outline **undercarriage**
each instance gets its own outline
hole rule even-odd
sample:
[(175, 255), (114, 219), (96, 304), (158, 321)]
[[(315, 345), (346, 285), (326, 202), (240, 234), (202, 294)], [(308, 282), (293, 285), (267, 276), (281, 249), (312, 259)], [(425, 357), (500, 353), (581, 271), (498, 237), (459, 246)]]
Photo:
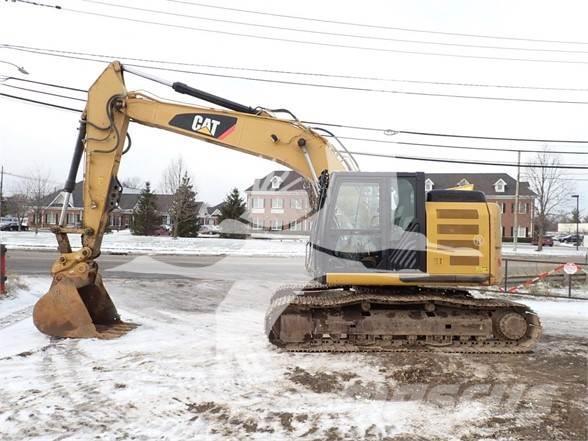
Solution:
[(537, 343), (542, 330), (538, 316), (525, 305), (504, 299), (475, 298), (465, 290), (427, 287), (383, 287), (379, 288), (357, 287), (332, 287), (312, 285), (284, 287), (275, 293), (266, 317), (266, 329), (271, 343), (288, 351), (313, 352), (394, 351), (429, 351), (475, 353), (516, 353), (529, 352)]

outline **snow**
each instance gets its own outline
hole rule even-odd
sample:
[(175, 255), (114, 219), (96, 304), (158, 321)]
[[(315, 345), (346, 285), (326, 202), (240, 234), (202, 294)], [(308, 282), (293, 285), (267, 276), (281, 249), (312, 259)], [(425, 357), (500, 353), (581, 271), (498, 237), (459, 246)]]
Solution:
[(516, 253), (512, 243), (503, 243), (502, 248), (502, 255), (508, 257), (531, 257), (536, 258), (560, 256), (566, 258), (572, 257), (577, 261), (583, 261), (588, 262), (588, 249), (585, 247), (581, 247), (577, 252), (575, 246), (567, 246), (567, 244), (560, 244), (558, 243), (551, 247), (549, 246), (544, 246), (540, 252), (536, 250), (538, 247), (528, 244), (518, 244)]
[[(471, 398), (448, 404), (440, 396), (439, 401), (390, 399), (388, 395), (399, 383), (385, 375), (387, 360), (395, 358), (363, 354), (301, 354), (280, 352), (268, 343), (263, 330), (264, 315), (269, 299), (279, 282), (240, 280), (221, 284), (208, 280), (170, 280), (116, 279), (105, 282), (123, 318), (141, 324), (138, 328), (117, 340), (73, 340), (51, 339), (37, 332), (28, 316), (19, 318), (18, 311), (29, 311), (36, 298), (51, 284), (47, 277), (26, 277), (8, 299), (0, 300), (0, 436), (3, 440), (115, 438), (160, 439), (326, 439), (331, 434), (344, 434), (347, 439), (359, 439), (373, 433), (376, 438), (402, 434), (451, 440), (468, 438), (473, 427), (496, 414), (500, 403)], [(542, 300), (522, 298), (522, 302), (530, 305), (543, 317), (546, 333), (566, 333), (586, 337), (587, 301)], [(292, 378), (296, 369), (311, 376), (326, 376), (337, 379), (332, 388), (319, 393)]]
[[(254, 234), (249, 240), (226, 239), (215, 237), (183, 238), (174, 239), (166, 236), (134, 236), (127, 230), (105, 234), (101, 250), (106, 253), (151, 254), (216, 255), (249, 256), (304, 256), (306, 244), (308, 240), (308, 236), (293, 236), (274, 234)], [(563, 246), (558, 244), (553, 247), (544, 247), (542, 252), (537, 252), (535, 247), (528, 244), (519, 244), (516, 254), (511, 243), (505, 243), (502, 250), (504, 257), (531, 257), (535, 258), (560, 256), (563, 260), (572, 258), (577, 261), (588, 261), (588, 249), (582, 248), (577, 252), (574, 247)], [(57, 245), (55, 237), (51, 232), (41, 231), (36, 235), (31, 231), (26, 232), (0, 232), (0, 242), (5, 244), (10, 249), (37, 250), (55, 250)], [(72, 245), (76, 245), (72, 237)]]
[[(263, 239), (252, 239), (244, 240), (219, 238), (215, 237), (181, 238), (174, 239), (167, 236), (134, 236), (127, 230), (105, 234), (102, 246), (102, 251), (108, 253), (150, 254), (221, 255), (246, 256), (303, 256), (305, 252), (305, 244), (307, 240), (298, 236), (291, 238), (284, 236), (278, 240), (274, 234), (271, 240)], [(55, 235), (49, 232), (41, 231), (36, 236), (34, 232), (0, 232), (0, 242), (5, 244), (9, 249), (34, 250), (55, 250), (57, 246)], [(76, 246), (72, 235), (72, 246)]]

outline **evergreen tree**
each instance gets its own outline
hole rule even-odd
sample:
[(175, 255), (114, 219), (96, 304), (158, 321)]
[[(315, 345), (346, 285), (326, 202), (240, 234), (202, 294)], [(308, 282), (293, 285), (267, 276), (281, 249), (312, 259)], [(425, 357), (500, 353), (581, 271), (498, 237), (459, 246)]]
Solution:
[(150, 183), (146, 182), (144, 187), (141, 191), (137, 204), (133, 212), (133, 216), (131, 226), (131, 232), (135, 235), (153, 235), (155, 230), (159, 225), (159, 218), (156, 207), (156, 200), (157, 196), (151, 192)]
[(243, 214), (246, 210), (246, 205), (237, 188), (234, 188), (227, 196), (220, 209), (220, 214), (219, 218), (221, 222), (226, 219), (240, 219)]
[(221, 237), (234, 238), (245, 238), (247, 235), (247, 225), (241, 219), (246, 210), (246, 205), (237, 188), (234, 188), (227, 196), (220, 209), (220, 214), (219, 219), (221, 222)]
[(198, 206), (196, 200), (196, 193), (193, 188), (190, 178), (186, 172), (183, 177), (180, 185), (176, 191), (173, 198), (170, 212), (172, 220), (172, 234), (174, 238), (181, 237), (196, 237), (199, 229), (198, 214)]

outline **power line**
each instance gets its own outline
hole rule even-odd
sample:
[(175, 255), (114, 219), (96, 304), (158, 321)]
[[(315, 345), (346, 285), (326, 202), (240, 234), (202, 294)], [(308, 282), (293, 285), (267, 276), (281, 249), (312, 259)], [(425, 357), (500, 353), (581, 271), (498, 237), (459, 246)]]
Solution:
[(361, 130), (377, 132), (393, 135), (402, 134), (442, 137), (474, 139), (495, 140), (503, 141), (526, 142), (551, 143), (565, 143), (588, 144), (588, 140), (562, 140), (542, 139), (522, 138), (500, 137), (481, 136), (471, 135), (455, 134), (437, 133), (416, 131), (396, 130), (363, 126), (316, 122), (312, 121), (300, 121), (303, 123), (309, 125), (314, 125)]
[[(21, 175), (8, 172), (4, 170), (4, 175), (5, 175), (21, 179), (38, 181), (38, 179), (34, 177)], [(47, 182), (55, 184), (60, 184), (59, 182), (48, 179), (46, 179)]]
[(47, 106), (60, 109), (63, 110), (73, 111), (75, 112), (82, 113), (82, 110), (77, 109), (69, 107), (41, 101), (26, 98), (3, 93), (0, 93), (0, 96), (2, 96), (31, 103)]
[[(456, 134), (437, 133), (417, 131), (399, 130), (387, 128), (380, 128), (352, 125), (339, 124), (313, 121), (301, 121), (306, 124), (369, 131), (387, 134), (403, 134), (427, 136), (473, 139), (496, 140), (503, 141), (526, 142), (551, 143), (565, 143), (588, 144), (588, 140), (563, 140), (501, 137), (496, 137)], [(152, 69), (194, 74), (199, 75), (206, 75), (219, 76), (216, 74), (208, 74), (185, 70), (128, 63), (131, 66)], [(84, 57), (74, 56), (56, 53), (45, 53), (32, 50), (17, 49), (27, 52), (38, 53), (42, 55), (61, 57), (71, 59), (78, 59), (95, 62), (106, 63), (106, 61), (93, 59)], [(241, 79), (247, 79), (247, 77), (231, 76), (226, 77)], [(6, 47), (13, 47), (7, 44)]]
[[(474, 146), (462, 146), (442, 144), (422, 143), (403, 141), (394, 141), (360, 137), (336, 136), (337, 139), (388, 144), (422, 147), (429, 147), (453, 149), (486, 151), (505, 152), (510, 152), (514, 153), (518, 152), (525, 153), (544, 153), (545, 150), (524, 149), (508, 148), (498, 148)], [(588, 150), (584, 151), (557, 151), (549, 150), (548, 153), (561, 154), (588, 155)], [(327, 137), (333, 137), (329, 135), (321, 135)]]
[[(472, 160), (456, 160), (444, 158), (421, 157), (398, 155), (374, 153), (367, 152), (349, 151), (349, 153), (354, 155), (375, 157), (397, 159), (402, 159), (420, 161), (433, 162), (476, 165), (501, 166), (517, 167), (518, 163), (502, 162), (495, 162)], [(520, 164), (521, 167), (532, 168), (561, 169), (573, 169), (588, 170), (588, 165), (570, 165), (564, 164), (552, 165)]]
[(86, 100), (65, 95), (53, 93), (45, 91), (39, 91), (39, 90), (22, 87), (6, 84), (0, 84), (0, 86), (26, 91), (30, 92), (43, 94), (51, 96), (74, 100), (82, 102), (86, 102)]
[[(447, 163), (462, 164), (484, 165), (493, 166), (509, 166), (516, 167), (517, 163), (499, 162), (476, 161), (458, 160), (454, 160), (445, 158), (419, 157), (399, 155), (383, 154), (364, 152), (349, 151), (350, 154), (361, 156), (368, 156), (386, 158), (401, 159), (421, 161)], [(81, 113), (81, 110), (53, 104), (41, 101), (29, 99), (22, 97), (0, 93), (0, 96), (3, 96), (23, 101), (71, 111)], [(523, 167), (531, 168), (566, 169), (571, 169), (588, 170), (588, 165), (567, 165), (562, 164), (556, 165), (539, 166), (535, 164), (519, 164)]]
[(401, 43), (420, 44), (424, 44), (441, 46), (504, 50), (538, 52), (567, 53), (571, 53), (588, 54), (588, 51), (582, 50), (569, 50), (540, 48), (518, 47), (512, 47), (489, 45), (470, 44), (408, 39), (344, 33), (312, 29), (304, 29), (292, 27), (273, 25), (207, 17), (147, 8), (131, 6), (122, 4), (117, 4), (99, 0), (80, 0), (88, 3), (156, 14), (207, 21), (218, 23), (224, 23), (283, 31), (288, 31), (321, 35), (372, 40), (389, 41)]
[(578, 41), (568, 41), (530, 38), (507, 36), (502, 36), (478, 34), (450, 32), (418, 29), (412, 28), (396, 27), (334, 20), (314, 18), (260, 11), (214, 5), (198, 2), (193, 2), (178, 0), (164, 0), (164, 1), (200, 7), (234, 11), (267, 16), (279, 17), (313, 22), (328, 23), (342, 25), (347, 25), (367, 28), (411, 32), (432, 34), (454, 36), (506, 40), (524, 41), (550, 43), (586, 45), (588, 42)]
[[(500, 148), (473, 146), (464, 146), (441, 144), (423, 143), (404, 141), (398, 141), (377, 139), (361, 137), (341, 136), (337, 136), (338, 139), (386, 144), (403, 145), (407, 146), (426, 147), (480, 151), (513, 152), (532, 153), (543, 153), (544, 150), (523, 149), (509, 148)], [(44, 91), (34, 89), (22, 88), (17, 86), (3, 85), (4, 86), (42, 94), (85, 102), (86, 100), (64, 95), (56, 94)], [(588, 155), (588, 151), (559, 151), (550, 151), (550, 153), (561, 154)], [(64, 87), (62, 88), (84, 91), (82, 90), (60, 85), (53, 83), (44, 83), (35, 81), (35, 83), (44, 84), (49, 84), (53, 87)], [(334, 137), (330, 135), (322, 135), (329, 138)]]
[[(62, 7), (59, 10), (85, 15), (107, 18), (129, 22), (140, 23), (179, 29), (233, 36), (234, 37), (243, 37), (268, 41), (278, 41), (282, 42), (306, 45), (367, 51), (377, 52), (448, 57), (467, 59), (474, 59), (527, 62), (571, 64), (588, 64), (588, 61), (523, 58), (474, 55), (445, 53), (441, 52), (420, 51), (396, 49), (333, 43), (277, 37), (213, 29), (161, 22), (127, 17)], [(15, 1), (20, 2), (23, 0), (16, 0)]]
[(74, 55), (81, 55), (112, 59), (122, 59), (134, 61), (185, 66), (217, 69), (234, 70), (255, 72), (277, 74), (319, 77), (386, 82), (394, 82), (414, 84), (422, 84), (465, 87), (518, 89), (535, 90), (570, 91), (577, 92), (588, 92), (588, 88), (574, 88), (539, 86), (511, 85), (507, 84), (491, 84), (459, 82), (432, 81), (390, 78), (369, 76), (333, 74), (285, 70), (256, 68), (196, 63), (179, 62), (175, 61), (132, 57), (117, 55), (111, 55), (52, 49), (8, 44), (0, 45), (6, 47), (16, 50), (24, 50), (51, 52)]
[[(241, 80), (297, 86), (311, 87), (360, 92), (398, 94), (421, 96), (449, 98), (486, 100), (498, 101), (521, 102), (587, 105), (588, 101), (551, 100), (522, 98), (500, 97), (447, 94), (440, 93), (369, 88), (350, 86), (342, 86), (320, 83), (311, 83), (298, 81), (280, 80), (215, 73), (197, 71), (167, 67), (154, 66), (130, 63), (126, 63), (127, 65), (149, 69), (170, 71), (174, 72), (213, 77), (237, 79)], [(5, 44), (4, 47), (10, 48), (25, 52), (57, 57), (104, 63), (108, 61), (80, 56), (66, 55), (60, 51), (52, 50), (48, 52), (41, 50), (23, 48)]]
[(86, 93), (88, 91), (84, 89), (65, 86), (53, 83), (43, 82), (26, 79), (17, 77), (9, 76), (5, 76), (7, 77), (2, 77), (2, 81), (12, 80), (47, 86), (59, 88), (74, 91)]

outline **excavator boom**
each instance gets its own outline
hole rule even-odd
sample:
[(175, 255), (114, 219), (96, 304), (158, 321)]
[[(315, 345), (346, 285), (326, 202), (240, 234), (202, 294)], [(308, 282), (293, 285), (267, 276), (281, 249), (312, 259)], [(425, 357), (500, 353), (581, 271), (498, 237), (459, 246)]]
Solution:
[[(168, 83), (157, 79), (175, 90), (229, 108), (226, 110), (160, 101), (143, 93), (127, 91), (124, 80), (125, 68), (118, 62), (112, 62), (89, 89), (87, 103), (82, 118), (69, 174), (64, 187), (62, 212), (59, 223), (53, 230), (57, 237), (60, 256), (52, 266), (53, 282), (49, 291), (35, 306), (33, 317), (36, 327), (47, 335), (66, 337), (104, 337), (127, 331), (131, 327), (123, 325), (98, 273), (98, 265), (95, 260), (100, 254), (101, 244), (111, 211), (117, 207), (123, 189), (117, 178), (118, 168), (126, 148), (127, 129), (131, 121), (175, 133), (278, 162), (287, 166), (309, 179), (316, 194), (320, 173), (353, 168), (351, 159), (335, 149), (319, 134), (295, 120), (278, 119), (263, 109), (254, 109), (190, 87), (182, 83)], [(83, 220), (81, 228), (65, 227), (65, 214), (82, 157), (85, 161)], [(82, 248), (72, 251), (68, 234), (81, 234)], [(134, 73), (152, 79), (149, 75), (128, 69)]]

